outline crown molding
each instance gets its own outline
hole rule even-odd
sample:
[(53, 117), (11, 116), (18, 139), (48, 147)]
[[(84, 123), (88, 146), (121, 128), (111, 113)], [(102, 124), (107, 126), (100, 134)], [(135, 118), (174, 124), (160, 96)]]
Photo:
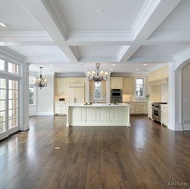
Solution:
[(6, 47), (0, 47), (0, 57), (3, 59), (8, 59), (6, 60), (11, 61), (17, 63), (21, 64), (19, 63), (24, 63), (25, 61), (25, 57)]

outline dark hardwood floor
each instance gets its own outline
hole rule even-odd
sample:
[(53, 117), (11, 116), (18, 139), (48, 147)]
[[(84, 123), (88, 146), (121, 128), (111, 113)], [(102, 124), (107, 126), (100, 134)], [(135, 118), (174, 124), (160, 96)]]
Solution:
[(146, 188), (151, 189), (180, 188), (190, 188), (190, 132), (177, 132), (171, 131), (150, 120), (145, 116), (131, 116), (131, 127), (72, 127), (68, 128), (65, 126), (66, 120), (66, 116), (39, 116), (30, 118), (30, 131), (18, 133), (7, 139), (0, 142), (0, 188), (7, 189), (39, 189), (43, 188), (54, 189), (64, 189), (71, 188), (75, 189), (79, 188), (84, 189), (130, 189), (137, 189)]

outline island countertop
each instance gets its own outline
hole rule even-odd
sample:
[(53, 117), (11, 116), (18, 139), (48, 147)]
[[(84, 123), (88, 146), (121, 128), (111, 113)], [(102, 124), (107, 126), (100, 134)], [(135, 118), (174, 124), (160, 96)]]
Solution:
[(130, 107), (130, 105), (125, 103), (119, 103), (115, 104), (111, 103), (99, 103), (85, 104), (78, 104), (74, 103), (72, 104), (67, 104), (67, 106), (74, 107), (93, 107), (91, 108), (96, 107), (127, 107), (125, 106)]

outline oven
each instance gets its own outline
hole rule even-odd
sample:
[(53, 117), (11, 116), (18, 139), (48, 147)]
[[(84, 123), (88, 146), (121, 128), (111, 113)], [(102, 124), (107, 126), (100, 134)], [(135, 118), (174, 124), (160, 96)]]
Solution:
[(111, 98), (120, 97), (122, 97), (122, 89), (111, 89)]
[(167, 102), (156, 102), (152, 103), (152, 119), (158, 122), (161, 122), (161, 104), (167, 104)]
[(110, 102), (117, 102), (122, 103), (122, 89), (111, 89)]

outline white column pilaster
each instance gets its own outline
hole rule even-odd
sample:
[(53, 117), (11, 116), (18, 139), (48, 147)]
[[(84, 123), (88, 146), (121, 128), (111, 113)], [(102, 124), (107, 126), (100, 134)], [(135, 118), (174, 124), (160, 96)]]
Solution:
[(108, 78), (106, 82), (106, 103), (110, 103), (110, 75), (109, 73)]
[(182, 88), (181, 90), (182, 84), (182, 77), (181, 70), (175, 70), (175, 62), (173, 62), (169, 64), (169, 92), (168, 109), (169, 117), (168, 124), (168, 128), (172, 130), (179, 131), (183, 130), (182, 117)]
[(85, 89), (85, 102), (89, 102), (90, 100), (90, 95), (89, 97), (90, 93), (90, 86), (89, 88), (90, 83), (87, 76), (86, 75), (86, 80), (85, 84), (86, 82)]
[(24, 131), (29, 129), (29, 64), (25, 63), (20, 67), (22, 67), (21, 71), (22, 79), (21, 78), (20, 93), (21, 94), (20, 96), (21, 100), (20, 98), (20, 130)]

